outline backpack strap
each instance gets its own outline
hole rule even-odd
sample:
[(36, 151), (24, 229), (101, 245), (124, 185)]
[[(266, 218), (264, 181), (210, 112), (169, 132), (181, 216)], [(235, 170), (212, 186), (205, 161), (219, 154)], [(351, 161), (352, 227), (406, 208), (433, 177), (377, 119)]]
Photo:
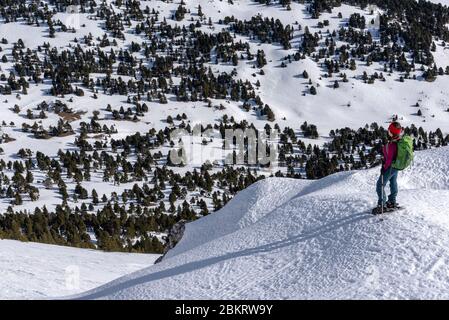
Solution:
[(399, 140), (395, 140), (395, 141), (392, 142), (395, 143), (396, 147), (396, 154), (394, 158), (394, 159), (391, 160), (395, 161), (398, 155), (398, 145), (397, 144)]

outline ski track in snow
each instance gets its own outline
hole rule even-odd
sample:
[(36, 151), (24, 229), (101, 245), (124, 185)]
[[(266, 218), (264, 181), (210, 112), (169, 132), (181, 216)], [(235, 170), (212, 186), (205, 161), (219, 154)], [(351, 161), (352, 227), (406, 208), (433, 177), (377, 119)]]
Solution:
[(418, 152), (413, 167), (400, 173), (399, 180), (400, 190), (398, 201), (405, 206), (405, 210), (385, 215), (382, 222), (368, 213), (376, 203), (375, 186), (378, 168), (363, 171), (339, 173), (317, 181), (311, 181), (271, 178), (257, 183), (240, 193), (223, 209), (197, 221), (187, 224), (185, 236), (161, 263), (139, 271), (83, 294), (70, 297), (84, 299), (340, 299), (402, 299), (449, 298), (449, 231), (449, 147)]

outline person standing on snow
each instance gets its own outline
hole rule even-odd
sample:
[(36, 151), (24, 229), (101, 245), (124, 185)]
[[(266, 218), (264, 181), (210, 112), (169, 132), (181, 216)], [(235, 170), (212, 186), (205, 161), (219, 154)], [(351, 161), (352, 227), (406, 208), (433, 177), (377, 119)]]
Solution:
[[(389, 125), (388, 132), (389, 138), (387, 144), (382, 148), (383, 158), (381, 173), (377, 182), (376, 190), (378, 197), (378, 206), (373, 211), (374, 214), (379, 214), (387, 210), (391, 210), (397, 207), (396, 199), (398, 192), (397, 178), (399, 170), (394, 168), (393, 167), (393, 163), (396, 159), (398, 152), (398, 148), (397, 143), (401, 138), (403, 131), (399, 122), (394, 121)], [(388, 182), (390, 183), (390, 194), (387, 202), (385, 196), (385, 187)]]

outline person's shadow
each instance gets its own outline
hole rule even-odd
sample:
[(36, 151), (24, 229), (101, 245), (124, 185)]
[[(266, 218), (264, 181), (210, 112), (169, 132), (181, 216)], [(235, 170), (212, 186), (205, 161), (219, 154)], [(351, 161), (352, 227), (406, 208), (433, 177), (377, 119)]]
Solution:
[(360, 212), (355, 214), (335, 220), (313, 229), (284, 240), (279, 241), (256, 247), (235, 252), (228, 253), (221, 256), (195, 261), (168, 269), (156, 272), (123, 282), (102, 288), (95, 292), (86, 295), (75, 299), (100, 299), (116, 292), (124, 290), (131, 287), (150, 282), (198, 270), (223, 261), (246, 256), (250, 256), (255, 254), (268, 252), (312, 239), (333, 231), (344, 226), (350, 225), (369, 218), (371, 215), (366, 212)]

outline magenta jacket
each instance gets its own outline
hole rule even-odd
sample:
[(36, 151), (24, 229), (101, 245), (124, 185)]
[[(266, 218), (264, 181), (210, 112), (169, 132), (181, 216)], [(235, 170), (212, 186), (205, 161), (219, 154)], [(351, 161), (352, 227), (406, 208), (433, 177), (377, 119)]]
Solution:
[(383, 167), (385, 171), (386, 170), (390, 167), (392, 163), (395, 159), (397, 155), (397, 144), (394, 142), (389, 142), (382, 148), (384, 159), (384, 163)]

